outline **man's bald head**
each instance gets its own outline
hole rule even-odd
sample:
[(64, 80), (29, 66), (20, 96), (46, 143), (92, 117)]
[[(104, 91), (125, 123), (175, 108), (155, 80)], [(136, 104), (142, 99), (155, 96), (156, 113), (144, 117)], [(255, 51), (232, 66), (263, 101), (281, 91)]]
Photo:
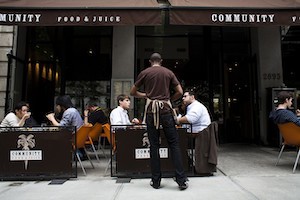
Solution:
[(153, 53), (150, 57), (150, 61), (153, 62), (157, 62), (155, 63), (160, 62), (161, 62), (162, 59), (160, 54), (158, 53)]

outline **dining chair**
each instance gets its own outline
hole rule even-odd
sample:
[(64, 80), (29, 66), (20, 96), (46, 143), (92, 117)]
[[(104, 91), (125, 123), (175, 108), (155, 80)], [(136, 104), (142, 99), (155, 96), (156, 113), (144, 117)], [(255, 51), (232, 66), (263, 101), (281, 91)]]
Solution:
[(85, 175), (86, 175), (86, 171), (84, 167), (80, 157), (78, 151), (79, 148), (83, 148), (85, 153), (86, 153), (87, 157), (91, 164), (92, 168), (94, 168), (94, 166), (90, 157), (86, 150), (85, 146), (85, 142), (87, 141), (89, 133), (91, 129), (91, 127), (87, 126), (81, 126), (76, 132), (76, 140), (75, 138), (76, 144), (74, 141), (73, 144), (73, 148), (76, 155), (77, 159), (80, 164), (81, 167), (84, 174)]
[[(106, 137), (110, 144), (111, 150), (111, 154), (113, 155), (116, 148), (115, 143), (115, 139), (114, 135), (111, 131), (111, 127), (109, 123), (107, 123), (102, 126), (103, 128), (103, 136)], [(109, 166), (111, 163), (111, 158), (110, 158), (105, 169), (105, 175), (107, 171), (109, 167)]]
[(289, 123), (277, 124), (281, 135), (283, 139), (282, 147), (281, 148), (277, 161), (275, 165), (277, 166), (278, 163), (281, 156), (286, 145), (296, 147), (298, 151), (296, 159), (294, 165), (293, 169), (293, 173), (295, 172), (298, 162), (300, 154), (300, 126), (299, 126), (292, 122), (287, 122)]
[[(110, 124), (109, 123), (105, 123), (107, 124), (102, 125), (103, 130), (102, 134), (100, 134), (99, 143), (101, 138), (106, 138), (109, 143), (114, 150), (115, 146), (115, 141), (114, 136), (111, 132), (110, 128)], [(103, 145), (105, 146), (105, 141)]]
[[(100, 161), (97, 150), (96, 149), (94, 143), (97, 142), (98, 142), (99, 138), (103, 131), (102, 124), (98, 123), (96, 123), (96, 124), (92, 126), (90, 131), (89, 132), (87, 140), (85, 143), (86, 145), (90, 145), (92, 147), (93, 153), (94, 153), (97, 160), (100, 164)], [(100, 145), (100, 149), (98, 145), (98, 150), (101, 149), (104, 155), (106, 159), (106, 155), (102, 147)]]

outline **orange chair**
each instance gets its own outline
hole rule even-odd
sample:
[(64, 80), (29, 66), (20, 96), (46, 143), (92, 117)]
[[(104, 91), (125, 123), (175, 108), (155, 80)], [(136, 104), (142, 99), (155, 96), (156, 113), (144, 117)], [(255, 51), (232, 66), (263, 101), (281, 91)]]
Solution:
[[(93, 126), (92, 126), (90, 131), (89, 132), (88, 138), (86, 142), (84, 143), (87, 145), (91, 145), (93, 151), (98, 162), (100, 162), (100, 160), (98, 156), (98, 154), (95, 148), (94, 143), (94, 142), (98, 142), (99, 138), (103, 131), (102, 124), (98, 123), (97, 123)], [(104, 155), (106, 158), (106, 155), (103, 149), (101, 148)]]
[(277, 124), (281, 135), (283, 138), (283, 142), (282, 147), (277, 160), (276, 165), (277, 165), (284, 149), (284, 148), (286, 145), (293, 146), (297, 147), (298, 151), (295, 163), (294, 162), (293, 173), (294, 173), (296, 169), (298, 162), (300, 154), (300, 127), (295, 124), (296, 123), (289, 122), (287, 123), (281, 124)]
[(94, 168), (94, 166), (90, 158), (90, 157), (87, 152), (85, 147), (85, 143), (88, 138), (89, 133), (91, 129), (91, 127), (83, 126), (79, 128), (76, 133), (76, 141), (75, 145), (73, 142), (73, 148), (76, 154), (77, 159), (79, 162), (81, 167), (84, 174), (85, 176), (86, 174), (86, 172), (79, 155), (77, 149), (82, 148), (83, 148), (93, 168)]
[(107, 123), (102, 126), (103, 128), (103, 132), (100, 136), (100, 137), (104, 137), (107, 138), (107, 139), (110, 144), (113, 150), (114, 148), (115, 150), (115, 141), (114, 134), (111, 134), (110, 125), (111, 124)]
[[(111, 129), (110, 124), (107, 123), (103, 125), (103, 136), (107, 138), (111, 146), (111, 150), (113, 154), (114, 153), (116, 149), (115, 140), (115, 138), (113, 132), (111, 132)], [(105, 170), (105, 175), (107, 171), (109, 167), (109, 166), (111, 163), (111, 157), (108, 162)]]

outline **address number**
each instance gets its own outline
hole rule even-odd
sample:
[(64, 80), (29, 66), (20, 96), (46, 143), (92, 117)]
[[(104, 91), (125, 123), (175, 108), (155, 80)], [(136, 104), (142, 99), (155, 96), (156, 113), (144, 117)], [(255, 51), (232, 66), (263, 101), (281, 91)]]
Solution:
[(281, 77), (280, 73), (264, 73), (263, 76), (263, 80), (280, 80), (281, 78)]

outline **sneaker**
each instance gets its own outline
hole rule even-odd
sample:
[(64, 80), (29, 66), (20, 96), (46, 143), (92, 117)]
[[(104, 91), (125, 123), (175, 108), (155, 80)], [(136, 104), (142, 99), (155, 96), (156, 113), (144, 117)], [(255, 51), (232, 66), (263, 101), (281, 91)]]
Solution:
[(151, 179), (150, 184), (154, 189), (159, 189), (160, 187), (160, 182), (155, 182), (152, 180)]
[(178, 185), (180, 190), (184, 190), (188, 188), (188, 183), (189, 182), (185, 181), (182, 183), (178, 183)]

